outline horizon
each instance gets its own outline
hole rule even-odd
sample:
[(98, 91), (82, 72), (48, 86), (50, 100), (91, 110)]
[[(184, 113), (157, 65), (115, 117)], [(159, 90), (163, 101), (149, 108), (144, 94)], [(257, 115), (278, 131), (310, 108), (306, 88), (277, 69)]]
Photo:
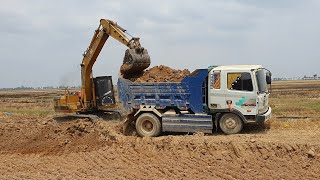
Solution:
[[(81, 84), (77, 84), (79, 85), (66, 86), (60, 85), (56, 86), (52, 85), (42, 86), (27, 86), (21, 85), (23, 86), (9, 87), (1, 87), (0, 90), (25, 90), (30, 89), (35, 90), (39, 89), (43, 90), (48, 89), (63, 89), (67, 88), (74, 89), (81, 88)], [(310, 76), (306, 76), (304, 77), (272, 77), (272, 81), (310, 81), (314, 80), (316, 81), (320, 81), (320, 76), (317, 77), (317, 79), (311, 79), (315, 77)], [(116, 86), (117, 84), (113, 82), (113, 86)], [(304, 79), (305, 78), (307, 79)]]

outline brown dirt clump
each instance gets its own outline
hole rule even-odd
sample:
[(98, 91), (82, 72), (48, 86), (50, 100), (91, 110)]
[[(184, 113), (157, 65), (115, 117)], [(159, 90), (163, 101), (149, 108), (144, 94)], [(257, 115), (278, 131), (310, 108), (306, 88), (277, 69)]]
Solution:
[(159, 66), (155, 66), (142, 72), (143, 73), (133, 74), (128, 75), (124, 78), (131, 80), (133, 82), (138, 82), (142, 83), (147, 82), (179, 82), (185, 77), (189, 75), (190, 75), (190, 71), (188, 69), (180, 70), (173, 69), (167, 66), (161, 65)]

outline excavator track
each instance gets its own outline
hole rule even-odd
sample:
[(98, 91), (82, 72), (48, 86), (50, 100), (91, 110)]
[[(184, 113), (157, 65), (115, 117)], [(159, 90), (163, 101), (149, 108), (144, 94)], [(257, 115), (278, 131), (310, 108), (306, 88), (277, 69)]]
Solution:
[(147, 50), (143, 48), (138, 48), (136, 49), (127, 49), (125, 52), (124, 61), (123, 59), (123, 64), (120, 69), (120, 72), (124, 75), (132, 74), (141, 72), (150, 66), (150, 57)]

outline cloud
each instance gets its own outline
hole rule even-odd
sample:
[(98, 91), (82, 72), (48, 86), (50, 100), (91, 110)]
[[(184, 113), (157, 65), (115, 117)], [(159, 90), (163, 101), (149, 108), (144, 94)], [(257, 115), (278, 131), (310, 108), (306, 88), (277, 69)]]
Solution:
[[(149, 50), (152, 60), (152, 65), (164, 64), (177, 68), (188, 68), (192, 70), (196, 68), (204, 68), (210, 65), (235, 64), (261, 64), (272, 70), (275, 76), (302, 76), (307, 73), (314, 74), (318, 72), (320, 53), (317, 49), (320, 42), (319, 32), (320, 26), (317, 22), (320, 15), (320, 2), (315, 0), (306, 1), (296, 0), (265, 1), (251, 0), (231, 0), (227, 1), (219, 0), (205, 0), (198, 2), (188, 0), (182, 1), (156, 0), (152, 1), (144, 0), (131, 1), (117, 0), (103, 1), (105, 0), (89, 1), (80, 0), (35, 1), (10, 0), (12, 1), (3, 2), (0, 8), (0, 36), (1, 40), (0, 49), (1, 58), (0, 75), (1, 79), (0, 87), (56, 85), (60, 85), (62, 80), (67, 75), (73, 78), (78, 76), (80, 81), (79, 68), (82, 58), (82, 54), (89, 44), (100, 18), (108, 18), (116, 21), (133, 35), (141, 38), (142, 45)], [(94, 67), (94, 75), (111, 75), (117, 78), (118, 72), (126, 47), (110, 38), (101, 53), (99, 59)]]

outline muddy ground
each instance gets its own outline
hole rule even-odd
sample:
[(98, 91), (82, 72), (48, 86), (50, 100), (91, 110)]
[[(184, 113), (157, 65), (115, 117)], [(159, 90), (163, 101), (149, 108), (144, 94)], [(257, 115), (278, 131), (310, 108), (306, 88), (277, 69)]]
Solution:
[[(114, 114), (107, 120), (82, 118), (57, 114), (52, 111), (52, 96), (64, 92), (48, 91), (38, 91), (0, 92), (0, 179), (140, 179), (320, 179), (320, 113), (318, 108), (320, 97), (320, 82), (308, 84), (285, 83), (275, 84), (272, 97), (270, 102), (275, 110), (274, 116), (270, 123), (270, 130), (256, 125), (246, 126), (242, 134), (232, 135), (224, 135), (219, 131), (212, 134), (166, 134), (156, 138), (142, 138), (134, 136), (124, 136), (121, 132), (121, 123)], [(297, 102), (295, 98), (306, 101), (314, 106), (306, 106), (299, 111), (293, 106), (291, 101)]]

